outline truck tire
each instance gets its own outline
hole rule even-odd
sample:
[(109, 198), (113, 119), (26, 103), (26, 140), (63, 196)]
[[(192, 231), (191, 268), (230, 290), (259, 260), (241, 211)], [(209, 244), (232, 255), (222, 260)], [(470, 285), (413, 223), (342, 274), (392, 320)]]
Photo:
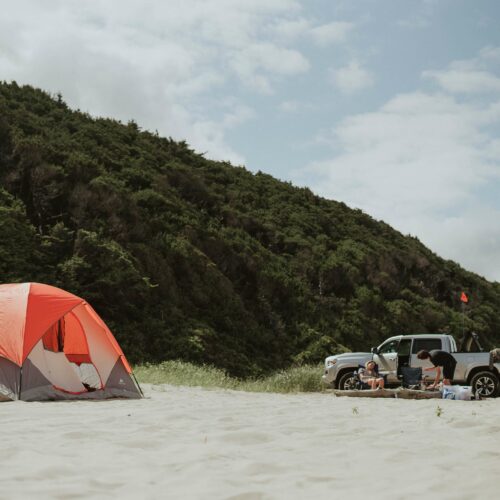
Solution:
[(352, 372), (348, 372), (341, 376), (337, 386), (339, 390), (352, 390), (356, 388), (357, 379), (356, 375)]
[(477, 396), (484, 398), (488, 398), (496, 396), (498, 392), (499, 380), (497, 375), (489, 371), (482, 371), (475, 374), (472, 378), (470, 384), (472, 388), (472, 392)]

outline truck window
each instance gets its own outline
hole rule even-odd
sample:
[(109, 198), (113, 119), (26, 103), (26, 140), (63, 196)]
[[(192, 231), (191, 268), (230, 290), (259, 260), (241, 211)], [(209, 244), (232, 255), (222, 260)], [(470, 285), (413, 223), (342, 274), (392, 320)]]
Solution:
[(379, 354), (383, 354), (397, 352), (397, 348), (399, 343), (399, 339), (395, 339), (395, 340), (390, 341), (383, 344), (379, 349)]
[(425, 350), (429, 351), (438, 349), (442, 349), (442, 343), (440, 338), (417, 338), (419, 339), (414, 339), (413, 344), (412, 353), (415, 354), (421, 350)]
[(398, 350), (398, 355), (399, 357), (404, 356), (410, 356), (411, 339), (402, 339), (399, 345)]
[(412, 338), (403, 338), (400, 342), (398, 348), (398, 369), (399, 371), (402, 367), (409, 366), (410, 360), (410, 355)]

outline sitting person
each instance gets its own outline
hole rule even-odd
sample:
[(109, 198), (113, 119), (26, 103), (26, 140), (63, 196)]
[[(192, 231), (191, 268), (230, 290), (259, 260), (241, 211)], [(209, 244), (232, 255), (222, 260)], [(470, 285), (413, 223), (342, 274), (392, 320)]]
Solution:
[(370, 386), (372, 390), (384, 388), (384, 379), (380, 376), (378, 372), (376, 363), (372, 360), (367, 362), (366, 362), (364, 370), (362, 367), (358, 373), (359, 379), (364, 383)]

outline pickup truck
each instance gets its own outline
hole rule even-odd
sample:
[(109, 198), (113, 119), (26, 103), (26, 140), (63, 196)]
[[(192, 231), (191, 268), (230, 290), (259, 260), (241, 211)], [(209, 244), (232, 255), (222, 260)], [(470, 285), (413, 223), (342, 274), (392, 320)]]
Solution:
[[(499, 348), (487, 353), (482, 349), (478, 337), (475, 333), (470, 333), (464, 338), (459, 349), (454, 338), (450, 335), (430, 334), (408, 335), (402, 335), (391, 337), (377, 347), (372, 348), (370, 353), (358, 352), (341, 354), (330, 356), (325, 359), (325, 371), (322, 378), (323, 382), (341, 390), (347, 390), (353, 387), (354, 377), (353, 372), (368, 361), (373, 359), (379, 365), (379, 372), (386, 377), (387, 386), (396, 386), (401, 384), (399, 368), (404, 366), (425, 368), (434, 366), (427, 360), (419, 360), (416, 355), (420, 350), (429, 350), (440, 349), (451, 353), (457, 361), (453, 383), (472, 386), (473, 393), (481, 397), (496, 397), (499, 392), (500, 369)], [(435, 372), (428, 372), (433, 376)]]

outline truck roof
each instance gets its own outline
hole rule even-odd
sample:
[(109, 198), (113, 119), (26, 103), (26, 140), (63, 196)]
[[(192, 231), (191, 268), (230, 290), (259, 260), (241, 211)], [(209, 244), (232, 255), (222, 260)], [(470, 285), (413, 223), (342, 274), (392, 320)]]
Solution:
[(397, 337), (409, 337), (413, 338), (418, 337), (416, 338), (423, 337), (450, 337), (450, 335), (446, 334), (439, 334), (427, 333), (425, 334), (414, 334), (400, 335)]
[(383, 343), (394, 339), (411, 338), (427, 338), (431, 337), (438, 338), (445, 338), (443, 337), (454, 338), (450, 335), (446, 334), (438, 334), (428, 333), (426, 334), (417, 334), (397, 335), (393, 336), (386, 339)]

